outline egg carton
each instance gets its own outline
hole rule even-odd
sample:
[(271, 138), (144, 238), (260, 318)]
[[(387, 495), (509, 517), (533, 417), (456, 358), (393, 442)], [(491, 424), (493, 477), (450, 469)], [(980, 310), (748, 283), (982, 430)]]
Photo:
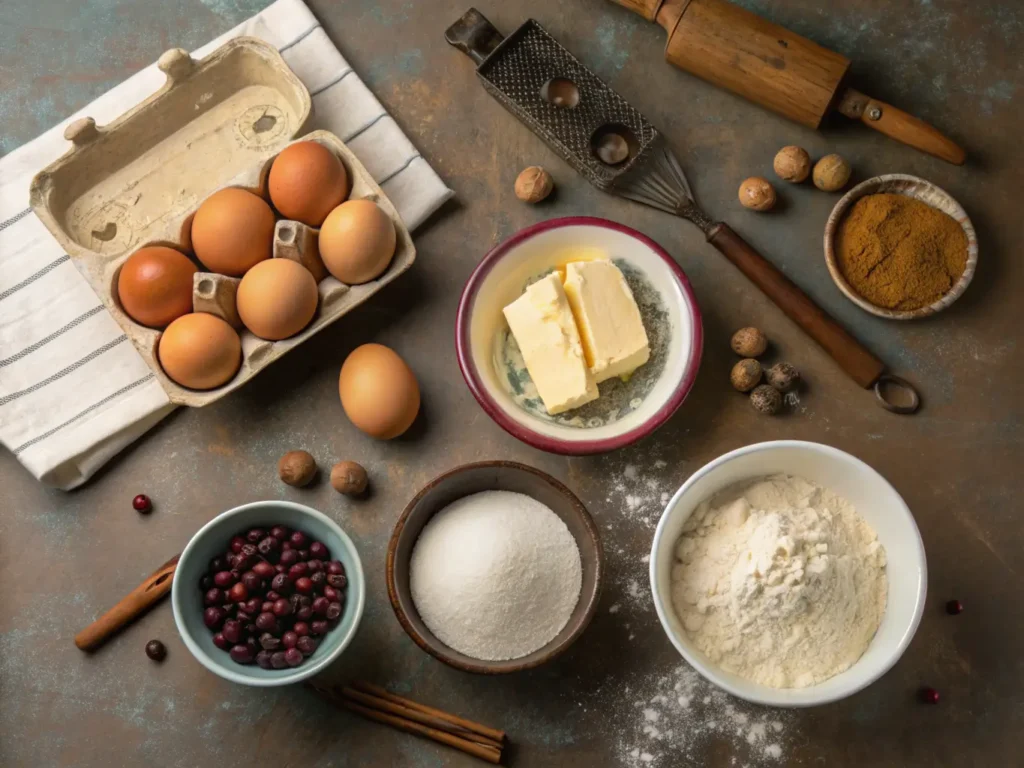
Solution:
[[(156, 93), (109, 124), (98, 127), (90, 117), (75, 121), (64, 131), (72, 149), (33, 178), (29, 197), (34, 211), (66, 251), (151, 368), (173, 404), (197, 407), (212, 403), (240, 386), (280, 357), (363, 302), (411, 266), (416, 256), (411, 237), (396, 209), (354, 154), (332, 133), (319, 130), (300, 136), (310, 121), (312, 106), (309, 92), (274, 48), (255, 38), (242, 37), (231, 40), (198, 62), (182, 49), (168, 50), (157, 62), (167, 81)], [(121, 308), (116, 289), (119, 270), (130, 255), (146, 245), (166, 245), (192, 255), (191, 224), (196, 208), (213, 193), (225, 187), (244, 187), (269, 201), (267, 179), (274, 157), (290, 143), (313, 140), (333, 151), (348, 171), (351, 199), (372, 199), (392, 219), (397, 235), (396, 253), (384, 274), (369, 283), (348, 286), (328, 274), (317, 252), (317, 230), (297, 221), (277, 220), (272, 257), (294, 259), (309, 268), (318, 282), (319, 304), (313, 320), (300, 334), (276, 343), (260, 339), (243, 328), (234, 305), (238, 279), (203, 271), (194, 276), (193, 309), (218, 315), (240, 330), (243, 358), (240, 370), (230, 382), (214, 390), (196, 391), (181, 386), (165, 375), (155, 355), (162, 331), (134, 322)]]

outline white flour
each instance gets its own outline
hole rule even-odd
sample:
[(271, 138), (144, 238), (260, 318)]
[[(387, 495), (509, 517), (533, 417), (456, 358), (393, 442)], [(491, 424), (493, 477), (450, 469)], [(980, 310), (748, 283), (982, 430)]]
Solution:
[(845, 499), (799, 478), (780, 475), (732, 486), (700, 504), (687, 522), (676, 548), (677, 561), (672, 572), (672, 603), (691, 640), (719, 666), (749, 680), (779, 688), (811, 686), (844, 671), (862, 656), (879, 625), (885, 608), (887, 589), (884, 551), (873, 531)]
[(413, 549), (410, 562), (410, 587), (414, 604), (427, 627), (446, 645), (473, 658), (490, 661), (521, 658), (544, 646), (564, 628), (580, 597), (582, 572), (580, 555), (575, 540), (563, 521), (545, 505), (526, 495), (504, 491), (486, 491), (459, 499), (436, 514), (424, 528)]

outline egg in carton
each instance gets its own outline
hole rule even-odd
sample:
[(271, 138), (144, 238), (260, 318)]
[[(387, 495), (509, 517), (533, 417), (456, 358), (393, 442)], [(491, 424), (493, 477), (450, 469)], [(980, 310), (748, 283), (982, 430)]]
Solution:
[[(30, 195), (33, 209), (58, 240), (154, 372), (173, 403), (192, 406), (207, 405), (239, 387), (271, 363), (366, 300), (412, 265), (416, 254), (410, 235), (393, 205), (353, 153), (331, 132), (317, 130), (302, 136), (313, 112), (309, 93), (274, 48), (256, 38), (235, 38), (198, 62), (181, 49), (168, 50), (157, 63), (168, 79), (158, 92), (104, 127), (86, 117), (71, 124), (65, 133), (73, 148), (33, 178)], [(146, 245), (165, 245), (192, 255), (191, 228), (196, 209), (213, 193), (226, 187), (242, 187), (269, 202), (267, 178), (275, 157), (289, 144), (313, 140), (337, 156), (347, 172), (350, 188), (347, 200), (373, 200), (396, 228), (395, 254), (384, 272), (369, 282), (349, 286), (329, 274), (317, 252), (318, 230), (299, 221), (276, 220), (272, 257), (291, 259), (305, 266), (317, 280), (318, 304), (313, 320), (298, 334), (277, 342), (258, 338), (243, 327), (235, 304), (239, 278), (200, 270), (193, 278), (193, 310), (217, 315), (240, 331), (243, 360), (237, 374), (222, 387), (201, 391), (184, 388), (165, 374), (156, 355), (162, 331), (137, 324), (122, 308), (117, 289), (119, 271), (129, 256)]]

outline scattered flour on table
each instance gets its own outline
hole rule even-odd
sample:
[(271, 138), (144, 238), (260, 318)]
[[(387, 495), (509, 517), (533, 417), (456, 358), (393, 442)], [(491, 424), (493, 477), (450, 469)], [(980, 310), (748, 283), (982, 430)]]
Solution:
[(698, 505), (686, 523), (676, 547), (672, 576), (672, 604), (690, 639), (718, 666), (743, 678), (777, 688), (798, 688), (820, 683), (846, 670), (861, 657), (875, 633), (885, 610), (887, 587), (885, 551), (873, 530), (846, 499), (798, 477), (777, 475), (732, 485)]

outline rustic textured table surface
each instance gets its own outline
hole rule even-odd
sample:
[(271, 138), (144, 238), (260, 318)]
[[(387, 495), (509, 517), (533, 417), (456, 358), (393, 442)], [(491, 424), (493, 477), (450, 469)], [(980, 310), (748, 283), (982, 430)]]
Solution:
[[(42, 488), (5, 452), (0, 457), (0, 764), (7, 766), (472, 765), (470, 758), (337, 712), (302, 688), (266, 691), (231, 685), (203, 670), (180, 643), (166, 602), (94, 656), (76, 650), (71, 637), (182, 546), (199, 526), (221, 510), (259, 498), (293, 498), (328, 512), (354, 537), (368, 570), (368, 608), (355, 645), (328, 674), (339, 681), (355, 673), (508, 731), (515, 744), (510, 764), (522, 766), (661, 765), (1012, 766), (1024, 751), (1021, 578), (1024, 410), (1020, 298), (1023, 287), (1020, 130), (1024, 119), (1024, 6), (997, 0), (853, 0), (830, 9), (816, 0), (743, 0), (743, 4), (852, 57), (858, 87), (933, 122), (967, 147), (969, 162), (958, 169), (855, 126), (838, 124), (814, 134), (674, 70), (662, 61), (663, 31), (601, 0), (485, 2), (479, 8), (505, 32), (532, 15), (664, 130), (676, 149), (703, 206), (729, 221), (898, 371), (917, 381), (926, 399), (920, 415), (899, 418), (881, 410), (685, 223), (592, 190), (482, 91), (467, 59), (443, 42), (443, 29), (466, 9), (466, 1), (356, 0), (311, 4), (335, 42), (458, 196), (417, 234), (417, 267), (368, 304), (214, 407), (178, 411), (73, 494)], [(701, 465), (732, 448), (776, 437), (821, 441), (852, 452), (880, 470), (906, 498), (921, 528), (929, 559), (929, 599), (920, 629), (903, 659), (881, 681), (845, 701), (813, 710), (776, 713), (724, 700), (683, 672), (649, 602), (646, 556), (663, 499)], [(455, 365), (452, 332), (459, 289), (487, 248), (527, 224), (564, 214), (592, 214), (628, 223), (655, 238), (679, 259), (695, 287), (706, 326), (704, 361), (695, 389), (678, 414), (652, 438), (613, 455), (576, 460), (546, 455), (522, 445), (495, 426), (472, 400)], [(403, 634), (388, 605), (384, 581), (385, 544), (399, 511), (420, 486), (442, 470), (479, 458), (514, 458), (553, 472), (580, 495), (603, 529), (609, 576), (597, 617), (573, 649), (547, 668), (500, 679), (454, 672), (423, 653)], [(822, 257), (821, 230), (836, 197), (809, 187), (779, 186), (785, 204), (768, 216), (740, 210), (734, 192), (746, 175), (769, 174), (774, 151), (790, 143), (849, 157), (858, 179), (892, 171), (921, 175), (953, 193), (977, 226), (982, 254), (975, 282), (954, 308), (928, 321), (898, 324), (871, 317), (844, 299), (829, 279)], [(82, 0), (4, 0), (0, 6), (0, 155), (11, 151), (176, 45), (193, 49), (262, 8), (261, 0)], [(396, 347), (417, 372), (423, 392), (423, 419), (408, 438), (379, 444), (348, 424), (337, 400), (336, 376), (347, 350), (371, 339)], [(760, 417), (728, 387), (729, 333), (748, 323), (761, 326), (810, 383), (791, 414), (775, 419)], [(306, 447), (326, 466), (339, 459), (360, 460), (372, 474), (373, 497), (353, 503), (323, 484), (301, 492), (280, 485), (274, 467), (281, 452)], [(559, 188), (556, 201), (535, 208), (518, 203), (511, 190), (518, 170), (531, 163), (549, 167)], [(164, 639), (170, 655), (158, 666), (142, 653), (148, 639)], [(156, 501), (149, 518), (131, 511), (131, 497), (143, 491)], [(920, 704), (915, 694), (925, 684), (942, 692), (938, 706)], [(967, 607), (955, 618), (942, 605), (955, 596)]]

